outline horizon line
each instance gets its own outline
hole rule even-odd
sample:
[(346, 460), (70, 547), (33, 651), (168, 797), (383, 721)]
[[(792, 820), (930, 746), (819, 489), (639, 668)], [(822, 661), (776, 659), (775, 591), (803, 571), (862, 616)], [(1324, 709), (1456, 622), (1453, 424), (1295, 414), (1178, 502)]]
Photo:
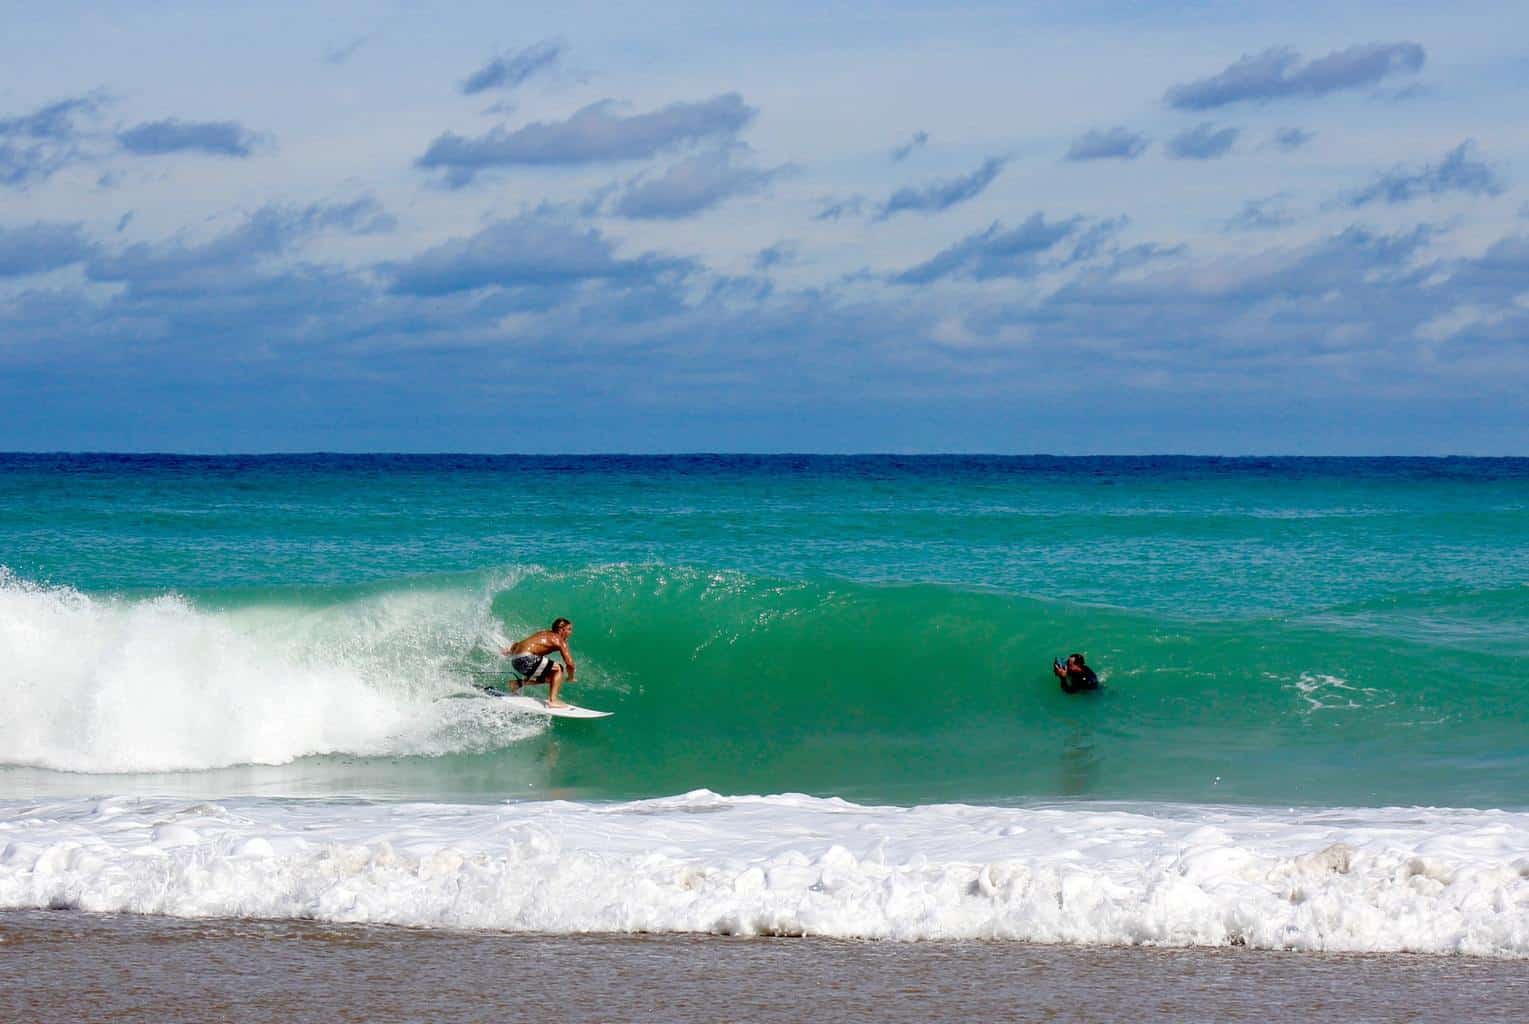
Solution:
[(1084, 453), (964, 451), (956, 450), (917, 451), (873, 450), (847, 452), (784, 450), (741, 450), (723, 451), (689, 450), (628, 452), (602, 451), (539, 452), (533, 451), (372, 450), (305, 449), (215, 452), (211, 451), (68, 449), (0, 450), (0, 458), (19, 456), (123, 457), (138, 458), (166, 457), (208, 459), (229, 458), (381, 457), (574, 458), (718, 458), (734, 457), (797, 458), (1016, 458), (1084, 459), (1093, 458), (1136, 459), (1165, 458), (1228, 459), (1434, 459), (1518, 460), (1529, 455), (1485, 455), (1460, 452), (1440, 454), (1322, 454), (1267, 452), (1217, 453), (1195, 452), (1090, 452)]

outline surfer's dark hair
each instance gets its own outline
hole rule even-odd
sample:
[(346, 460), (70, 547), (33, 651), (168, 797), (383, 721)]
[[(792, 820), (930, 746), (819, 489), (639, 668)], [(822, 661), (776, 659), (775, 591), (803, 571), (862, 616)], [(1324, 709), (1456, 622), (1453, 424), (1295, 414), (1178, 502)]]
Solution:
[(1069, 661), (1075, 661), (1079, 664), (1085, 664), (1085, 659), (1083, 654), (1079, 653), (1074, 653), (1069, 656)]
[(571, 621), (567, 618), (559, 617), (554, 620), (551, 626), (552, 631), (558, 631), (563, 627), (572, 625)]

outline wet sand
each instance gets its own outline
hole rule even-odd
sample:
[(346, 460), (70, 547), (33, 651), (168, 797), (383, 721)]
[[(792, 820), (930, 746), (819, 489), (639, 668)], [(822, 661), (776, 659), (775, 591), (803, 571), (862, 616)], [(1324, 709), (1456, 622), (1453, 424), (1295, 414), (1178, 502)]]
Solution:
[(1329, 955), (1226, 949), (1167, 950), (1136, 947), (1072, 947), (998, 943), (906, 943), (671, 935), (601, 936), (516, 935), (292, 922), (208, 921), (41, 911), (0, 913), (0, 1020), (22, 1022), (284, 1021), (288, 1022), (482, 1020), (715, 1022), (719, 1021), (904, 1022), (947, 1020), (1304, 1022), (1319, 1021), (1520, 1021), (1529, 1005), (1529, 962), (1450, 957)]

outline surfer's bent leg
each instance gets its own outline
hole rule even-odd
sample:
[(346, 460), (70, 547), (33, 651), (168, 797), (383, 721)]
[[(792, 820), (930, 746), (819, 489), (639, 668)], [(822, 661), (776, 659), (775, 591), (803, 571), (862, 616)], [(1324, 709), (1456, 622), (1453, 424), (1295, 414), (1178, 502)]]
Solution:
[(559, 692), (562, 684), (564, 672), (562, 666), (554, 663), (547, 675), (550, 688), (547, 702), (548, 706), (564, 706), (564, 702), (559, 701)]
[(552, 663), (543, 656), (526, 653), (511, 656), (511, 667), (517, 677), (509, 683), (508, 689), (511, 694), (518, 694), (524, 686), (543, 683)]

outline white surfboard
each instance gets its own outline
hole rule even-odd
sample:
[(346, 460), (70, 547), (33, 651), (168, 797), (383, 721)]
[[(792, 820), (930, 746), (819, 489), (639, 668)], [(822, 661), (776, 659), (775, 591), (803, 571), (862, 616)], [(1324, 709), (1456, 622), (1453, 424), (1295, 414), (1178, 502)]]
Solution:
[(483, 688), (481, 692), (493, 696), (517, 710), (554, 717), (575, 718), (600, 718), (612, 716), (612, 712), (590, 709), (571, 704), (563, 706), (549, 706), (544, 699), (526, 695), (511, 695), (496, 689)]

